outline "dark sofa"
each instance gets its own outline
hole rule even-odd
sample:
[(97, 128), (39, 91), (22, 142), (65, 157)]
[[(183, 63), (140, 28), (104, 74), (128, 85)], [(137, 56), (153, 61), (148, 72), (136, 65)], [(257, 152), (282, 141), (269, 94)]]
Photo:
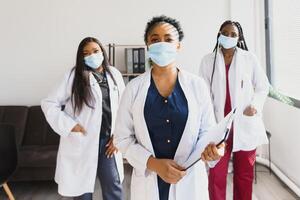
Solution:
[(54, 175), (56, 163), (56, 158), (59, 141), (59, 136), (52, 129), (47, 122), (44, 116), (40, 106), (33, 106), (29, 107), (23, 106), (0, 106), (0, 123), (12, 124), (15, 128), (15, 131), (18, 148), (18, 165), (16, 171), (10, 179), (12, 181), (44, 180), (50, 180), (54, 178)]

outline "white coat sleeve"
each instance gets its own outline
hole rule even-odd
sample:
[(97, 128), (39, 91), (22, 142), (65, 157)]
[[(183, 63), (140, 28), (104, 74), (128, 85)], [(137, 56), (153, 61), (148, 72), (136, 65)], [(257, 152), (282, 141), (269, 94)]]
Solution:
[(73, 118), (63, 111), (62, 110), (62, 105), (65, 105), (66, 101), (70, 98), (71, 84), (72, 81), (70, 81), (72, 77), (70, 76), (70, 72), (69, 72), (67, 73), (66, 73), (63, 80), (56, 89), (51, 92), (46, 98), (41, 101), (41, 107), (43, 111), (47, 121), (52, 128), (55, 132), (62, 136), (68, 136), (72, 129), (77, 123)]
[[(207, 140), (202, 138), (204, 138), (207, 136), (208, 130), (212, 127), (216, 125), (215, 117), (214, 115), (213, 108), (211, 100), (207, 86), (203, 81), (200, 82), (201, 86), (201, 95), (203, 100), (201, 119), (200, 130), (199, 128), (198, 138), (194, 152), (196, 152), (198, 153), (203, 151), (204, 149), (208, 144), (205, 144), (202, 142)], [(217, 161), (213, 161), (207, 162), (208, 166), (211, 168), (215, 166), (217, 164), (218, 160)], [(201, 152), (199, 155), (200, 158), (201, 154)]]
[(265, 101), (269, 92), (269, 84), (268, 79), (265, 73), (259, 63), (257, 59), (253, 54), (251, 59), (253, 67), (253, 71), (252, 82), (254, 89), (254, 94), (252, 98), (251, 105), (260, 113), (262, 112)]
[(199, 70), (199, 76), (205, 81), (208, 86), (210, 86), (210, 78), (212, 77), (209, 77), (209, 73), (207, 72), (207, 68), (206, 57), (204, 57), (201, 62)]
[(118, 87), (119, 93), (119, 101), (121, 101), (121, 98), (123, 93), (125, 89), (125, 85), (124, 80), (121, 73), (117, 70)]
[(133, 90), (130, 83), (129, 83), (124, 92), (122, 96), (120, 105), (118, 111), (116, 122), (115, 133), (114, 143), (117, 148), (122, 152), (124, 158), (141, 174), (147, 176), (147, 164), (148, 158), (153, 154), (143, 147), (137, 140), (135, 136), (135, 132), (132, 111), (132, 106), (134, 101), (134, 97)]

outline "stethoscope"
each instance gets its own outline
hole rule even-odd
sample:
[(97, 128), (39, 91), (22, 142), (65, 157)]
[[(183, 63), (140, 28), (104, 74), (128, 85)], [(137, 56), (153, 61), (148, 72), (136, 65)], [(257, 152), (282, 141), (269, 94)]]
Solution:
[[(95, 72), (91, 70), (90, 70), (92, 74), (96, 77), (97, 77), (96, 79), (96, 83), (93, 83), (92, 86), (95, 86), (95, 84), (100, 84), (104, 82), (104, 78), (100, 77), (99, 74), (98, 74)], [(114, 92), (117, 91), (118, 95), (118, 101), (120, 101), (120, 93), (117, 83), (115, 79), (113, 79), (114, 84), (113, 88), (112, 88)]]

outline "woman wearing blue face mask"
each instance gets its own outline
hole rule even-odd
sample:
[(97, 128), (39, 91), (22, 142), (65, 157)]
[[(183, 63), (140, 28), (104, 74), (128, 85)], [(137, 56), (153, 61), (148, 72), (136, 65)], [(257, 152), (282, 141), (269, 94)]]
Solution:
[(123, 161), (121, 155), (113, 144), (113, 136), (116, 113), (118, 107), (121, 94), (125, 87), (122, 76), (117, 69), (109, 65), (108, 59), (105, 50), (99, 41), (94, 38), (89, 37), (82, 40), (78, 48), (75, 67), (68, 71), (63, 80), (56, 89), (45, 98), (41, 103), (42, 108), (48, 122), (55, 132), (61, 136), (57, 158), (57, 165), (56, 169), (55, 180), (58, 184), (58, 191), (61, 195), (73, 197), (79, 200), (91, 200), (97, 175), (101, 184), (103, 200), (122, 200)]
[[(147, 23), (144, 39), (148, 49), (147, 53), (151, 64), (151, 70), (129, 82), (124, 92), (116, 121), (115, 144), (127, 160), (133, 167), (133, 171), (131, 183), (131, 200), (157, 200), (180, 199), (208, 199), (207, 182), (207, 176), (204, 163), (200, 161), (189, 169), (185, 170), (192, 155), (201, 156), (199, 148), (206, 145), (201, 144), (201, 138), (205, 136), (207, 129), (214, 124), (214, 118), (208, 90), (202, 79), (179, 68), (176, 62), (176, 57), (180, 49), (180, 43), (183, 38), (183, 32), (178, 22), (174, 19), (164, 16), (158, 16)], [(202, 154), (202, 160), (211, 161), (221, 158), (215, 145), (210, 143)]]
[(252, 196), (253, 171), (256, 155), (256, 147), (267, 142), (266, 134), (262, 119), (262, 109), (269, 90), (269, 86), (267, 78), (265, 74), (254, 55), (249, 52), (243, 34), (242, 28), (238, 22), (226, 21), (220, 27), (214, 52), (204, 57), (200, 67), (200, 73), (210, 88), (211, 95), (214, 107), (214, 111), (217, 122), (221, 121), (233, 108), (236, 108), (236, 115), (233, 127), (227, 142), (225, 155), (221, 159), (214, 168), (210, 169), (209, 174), (209, 191), (211, 200), (222, 200), (226, 199), (226, 187), (228, 163), (233, 152), (233, 168), (234, 173), (233, 182), (233, 199), (251, 200)]

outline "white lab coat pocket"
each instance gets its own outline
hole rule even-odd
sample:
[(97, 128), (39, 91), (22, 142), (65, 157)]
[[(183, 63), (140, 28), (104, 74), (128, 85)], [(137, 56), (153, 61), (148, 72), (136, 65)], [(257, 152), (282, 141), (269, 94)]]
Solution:
[(242, 115), (241, 119), (243, 132), (244, 140), (246, 142), (250, 142), (251, 140), (251, 143), (258, 139), (257, 137), (259, 132), (263, 129), (264, 129), (264, 126), (262, 120), (260, 116), (256, 114), (257, 115), (251, 116)]
[(252, 116), (248, 116), (243, 114), (241, 116), (241, 121), (243, 125), (242, 128), (243, 126), (244, 131), (251, 133), (252, 131), (253, 129), (254, 131), (257, 120), (258, 117), (256, 115)]
[(70, 133), (67, 137), (63, 138), (62, 137), (61, 153), (65, 155), (78, 155), (81, 153), (82, 147), (82, 141), (84, 136), (82, 133), (78, 132), (70, 132)]

